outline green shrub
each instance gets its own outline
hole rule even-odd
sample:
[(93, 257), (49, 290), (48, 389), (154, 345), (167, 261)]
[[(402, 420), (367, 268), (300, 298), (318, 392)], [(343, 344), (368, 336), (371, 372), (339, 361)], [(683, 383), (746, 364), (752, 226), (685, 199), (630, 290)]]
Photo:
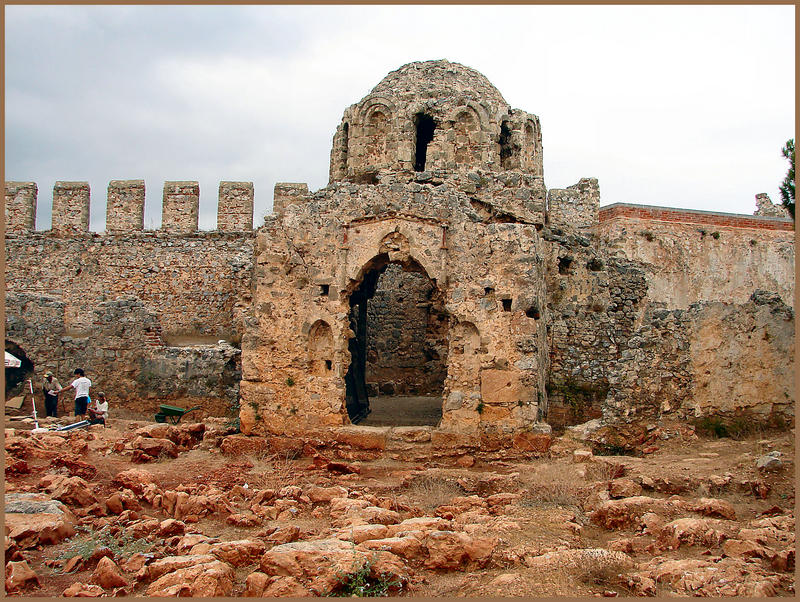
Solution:
[(381, 574), (376, 577), (372, 576), (374, 560), (374, 556), (362, 562), (355, 556), (349, 571), (337, 571), (336, 576), (341, 586), (334, 591), (326, 594), (330, 597), (387, 597), (390, 590), (400, 590), (404, 586), (401, 581), (393, 578), (391, 574)]
[(67, 560), (78, 555), (84, 560), (88, 560), (99, 548), (108, 548), (113, 554), (115, 558), (128, 558), (134, 554), (147, 552), (154, 545), (142, 538), (135, 538), (129, 534), (122, 533), (114, 536), (107, 525), (97, 532), (85, 527), (78, 527), (77, 530), (84, 532), (70, 539), (58, 557), (59, 560)]

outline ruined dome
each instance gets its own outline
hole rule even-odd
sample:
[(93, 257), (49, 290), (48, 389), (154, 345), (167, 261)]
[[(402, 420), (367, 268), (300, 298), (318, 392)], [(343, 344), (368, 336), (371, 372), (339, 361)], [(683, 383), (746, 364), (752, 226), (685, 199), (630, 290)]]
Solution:
[(538, 117), (509, 107), (502, 95), (481, 73), (469, 67), (443, 60), (410, 63), (388, 74), (359, 102), (346, 109), (335, 136), (331, 155), (330, 182), (349, 180), (364, 183), (375, 182), (380, 174), (429, 171), (454, 172), (469, 170), (501, 171), (516, 170), (541, 176), (541, 135)]
[(464, 106), (470, 101), (479, 103), (498, 109), (502, 107), (507, 111), (509, 107), (502, 95), (483, 74), (472, 68), (445, 60), (410, 63), (388, 74), (371, 91), (367, 97), (385, 97), (397, 100), (401, 104), (411, 104), (419, 100), (440, 107), (446, 105)]

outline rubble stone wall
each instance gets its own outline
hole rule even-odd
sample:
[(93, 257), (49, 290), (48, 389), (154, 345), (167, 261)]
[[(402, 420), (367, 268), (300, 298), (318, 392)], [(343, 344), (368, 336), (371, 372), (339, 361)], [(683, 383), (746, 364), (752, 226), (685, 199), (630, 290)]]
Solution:
[[(242, 425), (243, 432), (277, 431), (342, 425), (349, 422), (344, 408), (345, 378), (350, 362), (349, 300), (371, 270), (381, 268), (388, 262), (419, 265), (441, 293), (451, 328), (442, 428), (455, 430), (516, 429), (535, 424), (543, 391), (546, 357), (540, 308), (544, 305), (541, 247), (535, 224), (518, 222), (487, 204), (485, 213), (477, 213), (461, 187), (473, 184), (466, 175), (444, 183), (338, 184), (308, 195), (303, 201), (291, 203), (267, 219), (257, 236), (253, 315), (248, 318), (258, 327), (248, 330), (243, 340)], [(308, 374), (319, 346), (310, 344), (309, 334), (321, 323), (330, 328), (329, 373)]]
[[(113, 181), (109, 186), (109, 234), (84, 232), (74, 226), (85, 205), (88, 216), (88, 186), (57, 185), (56, 196), (61, 195), (61, 210), (54, 213), (53, 230), (40, 232), (22, 229), (9, 231), (6, 237), (6, 339), (20, 346), (35, 366), (37, 379), (46, 368), (52, 369), (63, 383), (68, 382), (75, 367), (83, 367), (97, 386), (129, 408), (151, 411), (155, 399), (180, 400), (203, 399), (202, 405), (209, 413), (224, 413), (237, 402), (240, 361), (239, 345), (244, 328), (242, 312), (250, 304), (254, 237), (252, 232), (189, 232), (182, 234), (140, 230), (145, 188), (142, 181)], [(6, 185), (6, 196), (15, 204), (20, 186), (14, 182)], [(27, 207), (35, 207), (35, 193), (25, 197)], [(230, 227), (244, 228), (246, 224), (230, 223)]]
[(547, 223), (554, 227), (565, 227), (583, 230), (596, 227), (599, 217), (599, 208), (600, 196), (598, 182), (596, 178), (582, 178), (578, 183), (565, 189), (549, 189), (548, 194)]
[(547, 274), (550, 369), (548, 373), (548, 423), (557, 428), (600, 417), (608, 421), (655, 420), (667, 414), (691, 420), (707, 416), (745, 417), (760, 423), (792, 422), (794, 418), (793, 350), (790, 346), (794, 336), (793, 311), (776, 292), (754, 291), (743, 301), (698, 301), (683, 309), (652, 299), (650, 265), (630, 260), (611, 249), (607, 250), (590, 236), (578, 233), (557, 234), (546, 228), (543, 238), (551, 244)]
[(441, 395), (446, 373), (446, 362), (448, 325), (446, 316), (436, 310), (432, 297), (437, 289), (424, 275), (414, 272), (405, 272), (396, 264), (390, 264), (380, 277), (374, 297), (368, 301), (367, 320), (367, 356), (366, 383), (370, 394), (425, 395)]

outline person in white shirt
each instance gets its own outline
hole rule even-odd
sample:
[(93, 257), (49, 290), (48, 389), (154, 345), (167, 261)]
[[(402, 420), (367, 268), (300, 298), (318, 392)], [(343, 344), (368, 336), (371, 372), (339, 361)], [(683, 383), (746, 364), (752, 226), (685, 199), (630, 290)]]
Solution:
[(104, 424), (108, 413), (108, 403), (105, 394), (102, 392), (98, 392), (96, 399), (92, 405), (88, 409), (89, 422), (92, 424)]
[(71, 389), (75, 389), (75, 400), (74, 411), (75, 417), (84, 420), (87, 411), (89, 400), (89, 390), (91, 386), (91, 380), (85, 377), (84, 369), (76, 368), (74, 374), (76, 377), (71, 384), (61, 390), (63, 392)]

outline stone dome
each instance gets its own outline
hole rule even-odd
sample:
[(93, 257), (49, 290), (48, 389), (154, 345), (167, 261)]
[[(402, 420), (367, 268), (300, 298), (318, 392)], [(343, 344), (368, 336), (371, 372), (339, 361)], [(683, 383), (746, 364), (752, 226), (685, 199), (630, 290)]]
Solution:
[(482, 74), (472, 68), (445, 60), (412, 62), (388, 74), (359, 102), (347, 108), (335, 135), (331, 156), (330, 182), (346, 180), (373, 184), (381, 174), (412, 174), (420, 171), (457, 172), (471, 170), (501, 171), (516, 170), (541, 176), (541, 135), (538, 117), (509, 107), (502, 95)]
[(412, 104), (416, 101), (430, 101), (438, 106), (450, 104), (461, 106), (465, 105), (470, 101), (480, 103), (498, 109), (503, 108), (507, 111), (509, 106), (499, 91), (486, 77), (476, 70), (458, 63), (444, 60), (409, 63), (390, 73), (373, 88), (367, 97), (382, 96), (395, 99), (400, 103)]

